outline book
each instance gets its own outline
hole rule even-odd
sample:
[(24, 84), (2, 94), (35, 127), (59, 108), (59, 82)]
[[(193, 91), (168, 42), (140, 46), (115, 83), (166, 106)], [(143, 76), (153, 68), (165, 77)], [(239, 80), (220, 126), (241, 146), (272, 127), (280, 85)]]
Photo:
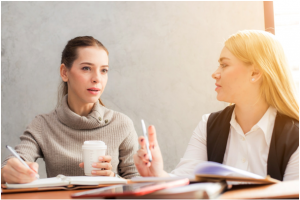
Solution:
[(263, 177), (253, 173), (232, 167), (228, 166), (219, 163), (208, 161), (207, 162), (203, 162), (197, 165), (197, 166), (195, 170), (195, 179), (200, 182), (203, 181), (213, 182), (222, 180), (231, 181), (231, 184), (236, 184), (239, 182), (245, 183), (266, 184), (271, 184), (281, 182), (278, 180), (274, 179), (269, 176)]
[(224, 182), (220, 182), (218, 183), (198, 183), (172, 188), (163, 189), (143, 196), (133, 197), (134, 196), (126, 197), (122, 197), (122, 199), (136, 199), (134, 198), (143, 199), (212, 199), (216, 198), (223, 192), (226, 187), (226, 183)]
[(189, 180), (186, 178), (182, 178), (184, 179), (173, 180), (175, 181), (157, 182), (139, 183), (123, 185), (116, 185), (108, 187), (91, 190), (72, 194), (71, 197), (74, 198), (96, 198), (94, 197), (101, 198), (125, 198), (129, 197), (130, 198), (139, 197), (164, 189), (178, 187), (182, 186), (187, 185), (189, 184)]
[(118, 184), (127, 184), (127, 180), (125, 179), (113, 177), (99, 176), (70, 176), (58, 175), (58, 176), (51, 178), (49, 178), (39, 179), (29, 183), (23, 184), (2, 184), (2, 193), (19, 192), (29, 191), (42, 190), (62, 190), (60, 189), (69, 190), (83, 188), (94, 188), (108, 186)]
[(249, 185), (241, 187), (237, 186), (233, 186), (232, 190), (227, 191), (218, 198), (219, 199), (280, 199), (295, 198), (299, 199), (299, 180), (294, 180), (290, 181), (285, 181), (274, 184), (268, 185), (255, 185), (253, 186)]

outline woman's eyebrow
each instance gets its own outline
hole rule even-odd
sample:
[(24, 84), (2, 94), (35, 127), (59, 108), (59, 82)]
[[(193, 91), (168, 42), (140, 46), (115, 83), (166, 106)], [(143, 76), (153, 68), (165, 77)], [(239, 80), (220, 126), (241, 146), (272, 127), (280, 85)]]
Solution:
[[(84, 64), (85, 65), (90, 65), (94, 66), (94, 64), (92, 63), (87, 62), (84, 62), (80, 63), (80, 65)], [(109, 67), (109, 65), (103, 65), (100, 67)]]
[(85, 62), (81, 63), (79, 64), (91, 65), (95, 65), (93, 63)]
[(222, 57), (218, 60), (219, 64), (222, 60), (226, 59), (230, 60), (230, 59), (226, 57)]

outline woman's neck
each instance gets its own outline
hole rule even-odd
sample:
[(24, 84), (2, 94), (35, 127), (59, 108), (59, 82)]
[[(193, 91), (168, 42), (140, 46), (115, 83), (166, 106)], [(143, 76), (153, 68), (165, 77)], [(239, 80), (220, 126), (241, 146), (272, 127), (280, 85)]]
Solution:
[(260, 99), (258, 102), (252, 105), (242, 104), (236, 104), (235, 107), (235, 112), (236, 120), (242, 129), (244, 133), (245, 134), (250, 131), (253, 126), (258, 123), (263, 116), (266, 112), (268, 110), (269, 106), (264, 100)]
[(87, 116), (91, 111), (94, 105), (94, 103), (84, 103), (78, 100), (78, 98), (72, 98), (69, 94), (68, 96), (68, 100), (67, 100), (69, 108), (74, 112), (79, 115), (82, 116)]

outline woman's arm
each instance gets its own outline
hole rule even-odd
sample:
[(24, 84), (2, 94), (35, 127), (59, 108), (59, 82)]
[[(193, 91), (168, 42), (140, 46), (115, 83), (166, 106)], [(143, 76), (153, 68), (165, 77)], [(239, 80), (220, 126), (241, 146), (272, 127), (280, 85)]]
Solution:
[(20, 137), (21, 143), (15, 147), (16, 152), (20, 155), (20, 157), (28, 163), (32, 170), (29, 170), (23, 166), (20, 161), (17, 161), (13, 155), (9, 156), (3, 161), (1, 169), (1, 173), (2, 183), (6, 182), (11, 183), (19, 183), (30, 182), (34, 180), (27, 177), (30, 176), (30, 173), (36, 173), (38, 168), (38, 164), (34, 162), (39, 158), (43, 157), (42, 152), (38, 144), (36, 137), (41, 133), (40, 129), (41, 125), (37, 117), (33, 121), (26, 129), (25, 133)]
[(202, 121), (199, 123), (194, 132), (187, 149), (184, 156), (180, 162), (177, 166), (175, 170), (173, 170), (170, 175), (164, 170), (163, 165), (163, 160), (162, 156), (156, 137), (156, 132), (154, 126), (150, 126), (148, 129), (149, 135), (149, 142), (150, 150), (152, 154), (152, 161), (150, 164), (148, 161), (148, 157), (147, 152), (145, 148), (145, 143), (143, 135), (139, 138), (139, 142), (141, 146), (138, 152), (134, 156), (135, 164), (138, 170), (142, 176), (148, 176), (165, 177), (172, 176), (172, 174), (176, 176), (194, 176), (194, 170), (197, 164), (203, 161), (207, 161), (206, 138), (206, 126), (209, 114), (202, 116)]
[(197, 165), (202, 162), (207, 160), (206, 136), (206, 131), (207, 121), (209, 117), (209, 114), (207, 114), (202, 116), (202, 119), (194, 131), (187, 148), (184, 155), (180, 160), (180, 161), (176, 167), (171, 173), (172, 174), (179, 176), (194, 176), (194, 171)]
[(133, 156), (136, 152), (138, 149), (138, 140), (137, 135), (132, 122), (132, 127), (130, 132), (129, 134), (121, 144), (119, 148), (119, 159), (118, 172), (117, 172), (121, 177), (126, 178), (133, 178), (131, 177), (139, 176), (139, 174), (136, 168), (134, 163)]
[(288, 163), (284, 174), (283, 181), (294, 180), (299, 180), (299, 146), (298, 149), (294, 152), (290, 158), (289, 162)]

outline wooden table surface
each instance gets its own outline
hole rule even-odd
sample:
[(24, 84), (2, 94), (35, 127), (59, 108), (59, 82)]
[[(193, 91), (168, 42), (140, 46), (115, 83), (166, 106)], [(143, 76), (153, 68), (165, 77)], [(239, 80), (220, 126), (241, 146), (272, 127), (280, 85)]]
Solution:
[(53, 191), (49, 191), (31, 192), (15, 193), (5, 194), (1, 194), (1, 199), (72, 199), (70, 195), (74, 193), (90, 190), (91, 189), (82, 189), (78, 190), (72, 190), (67, 191), (65, 190)]

